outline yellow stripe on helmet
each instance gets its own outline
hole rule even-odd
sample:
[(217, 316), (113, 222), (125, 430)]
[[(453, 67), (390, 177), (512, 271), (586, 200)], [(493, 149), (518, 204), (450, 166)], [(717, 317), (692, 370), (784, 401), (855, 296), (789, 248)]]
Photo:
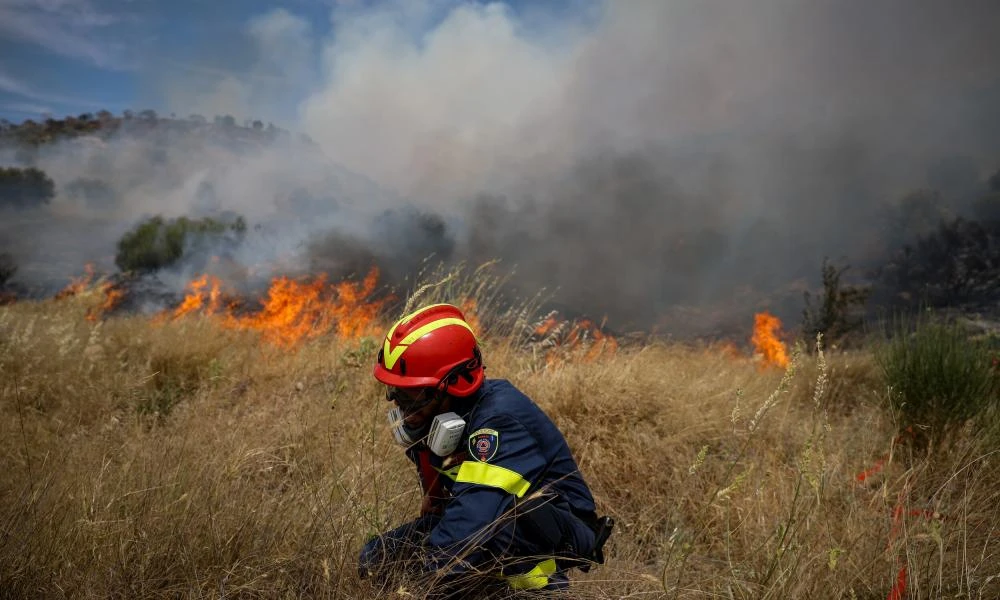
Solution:
[(438, 303), (440, 304), (428, 305), (401, 318), (394, 323), (389, 330), (386, 336), (386, 341), (389, 342), (397, 327), (407, 322), (422, 313), (430, 309), (442, 306), (448, 306), (450, 305)]
[(391, 345), (390, 340), (397, 327), (431, 308), (439, 306), (450, 306), (443, 304), (435, 304), (421, 309), (397, 321), (389, 331), (384, 341), (383, 356), (385, 367), (391, 370), (408, 347), (423, 336), (445, 326), (452, 325), (458, 325), (468, 329), (475, 338), (475, 334), (469, 325), (462, 319), (451, 317), (439, 319), (423, 325), (407, 335), (394, 349)]

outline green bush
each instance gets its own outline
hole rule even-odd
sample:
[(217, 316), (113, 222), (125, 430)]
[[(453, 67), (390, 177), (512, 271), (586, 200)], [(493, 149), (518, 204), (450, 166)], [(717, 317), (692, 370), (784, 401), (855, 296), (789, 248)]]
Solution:
[(0, 207), (5, 206), (22, 209), (38, 207), (49, 203), (55, 194), (55, 185), (52, 179), (43, 171), (34, 167), (22, 168), (13, 167), (9, 168), (0, 167)]
[(812, 296), (808, 291), (804, 292), (804, 305), (801, 329), (806, 348), (813, 349), (817, 334), (822, 334), (826, 344), (843, 348), (849, 342), (848, 337), (860, 331), (863, 325), (864, 306), (870, 293), (868, 288), (841, 284), (841, 277), (848, 267), (837, 268), (824, 257), (822, 268), (823, 295), (814, 303)]
[(225, 240), (230, 233), (235, 234), (238, 240), (246, 230), (246, 223), (242, 217), (236, 217), (232, 222), (224, 222), (209, 218), (191, 219), (184, 217), (168, 221), (159, 216), (155, 216), (140, 224), (121, 238), (115, 260), (116, 265), (123, 271), (153, 271), (173, 264), (180, 260), (186, 250), (192, 246), (208, 242)]
[(889, 401), (902, 420), (901, 426), (916, 426), (930, 441), (940, 441), (955, 429), (978, 417), (985, 417), (997, 409), (997, 378), (989, 345), (981, 339), (973, 339), (960, 325), (935, 321), (929, 316), (921, 316), (913, 320), (897, 319), (888, 338), (876, 351), (876, 358), (890, 388)]

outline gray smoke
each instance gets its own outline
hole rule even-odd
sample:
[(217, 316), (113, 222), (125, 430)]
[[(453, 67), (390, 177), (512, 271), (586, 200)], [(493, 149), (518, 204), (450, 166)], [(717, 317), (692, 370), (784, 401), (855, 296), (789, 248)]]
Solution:
[[(568, 306), (627, 325), (648, 327), (675, 304), (759, 307), (776, 288), (805, 277), (815, 284), (824, 255), (865, 264), (884, 250), (879, 220), (885, 208), (911, 190), (932, 185), (950, 193), (957, 213), (963, 196), (1000, 164), (1000, 36), (1000, 7), (996, 3), (779, 1), (753, 2), (607, 2), (578, 20), (547, 29), (544, 36), (501, 6), (460, 6), (447, 13), (428, 35), (413, 32), (414, 17), (389, 10), (343, 11), (334, 41), (329, 44), (326, 86), (304, 103), (303, 121), (337, 161), (399, 189), (422, 204), (463, 218), (461, 255), (483, 259), (498, 255), (519, 266), (523, 287), (560, 287), (558, 299)], [(789, 294), (801, 301), (800, 283)]]
[[(410, 277), (426, 253), (450, 260), (502, 259), (519, 270), (515, 285), (528, 293), (544, 285), (563, 306), (626, 327), (677, 326), (680, 313), (694, 332), (708, 330), (767, 306), (794, 318), (804, 284), (816, 285), (823, 256), (842, 257), (860, 264), (876, 260), (885, 247), (879, 220), (885, 208), (916, 188), (936, 187), (959, 213), (963, 202), (1000, 163), (1000, 5), (991, 1), (739, 1), (570, 3), (574, 11), (540, 8), (516, 14), (503, 4), (446, 3), (430, 0), (368, 7), (347, 2), (332, 9), (333, 32), (323, 40), (287, 10), (261, 16), (247, 25), (261, 58), (241, 74), (200, 72), (197, 87), (184, 78), (159, 80), (151, 89), (173, 89), (171, 109), (183, 115), (196, 109), (266, 117), (289, 112), (288, 97), (301, 97), (295, 129), (308, 133), (322, 152), (287, 147), (255, 151), (184, 147), (185, 137), (162, 142), (167, 168), (145, 153), (116, 147), (93, 153), (63, 152), (47, 159), (52, 172), (99, 178), (102, 160), (121, 198), (113, 215), (89, 209), (100, 232), (67, 242), (95, 255), (135, 220), (148, 213), (182, 214), (207, 208), (237, 211), (262, 227), (238, 259), (244, 264), (303, 271), (356, 272), (371, 261), (382, 264), (393, 282)], [(62, 196), (51, 209), (69, 222), (79, 217)]]

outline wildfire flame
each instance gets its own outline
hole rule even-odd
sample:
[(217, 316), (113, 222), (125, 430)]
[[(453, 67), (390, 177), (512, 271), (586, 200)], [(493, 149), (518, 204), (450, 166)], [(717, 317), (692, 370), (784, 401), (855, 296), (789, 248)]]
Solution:
[(173, 312), (173, 318), (179, 318), (191, 313), (196, 312), (204, 308), (203, 313), (209, 316), (215, 314), (218, 310), (221, 297), (221, 283), (218, 278), (210, 275), (203, 275), (188, 283), (188, 292), (182, 302)]
[(104, 297), (103, 301), (98, 305), (89, 309), (86, 315), (87, 320), (93, 322), (98, 320), (102, 315), (115, 309), (121, 303), (125, 296), (125, 292), (108, 282), (102, 282), (100, 286), (101, 293)]
[[(99, 293), (103, 298), (100, 304), (90, 307), (85, 314), (86, 320), (93, 322), (99, 320), (101, 316), (117, 307), (125, 297), (125, 292), (114, 284), (107, 281), (102, 281), (96, 286)], [(87, 263), (84, 267), (84, 275), (76, 278), (72, 278), (70, 283), (53, 297), (58, 300), (88, 293), (94, 286), (96, 270), (92, 263)]]
[(560, 323), (556, 316), (557, 313), (552, 312), (541, 321), (535, 325), (534, 332), (537, 336), (547, 337), (548, 336), (559, 327)]
[(763, 364), (783, 368), (788, 367), (789, 361), (786, 345), (780, 340), (781, 322), (777, 317), (765, 312), (755, 314), (754, 330), (751, 340), (755, 350), (755, 354), (761, 356)]
[(465, 299), (459, 307), (466, 321), (477, 335), (481, 335), (481, 324), (478, 317), (478, 304), (476, 299), (472, 297)]
[(545, 355), (546, 364), (551, 367), (572, 356), (587, 362), (593, 361), (602, 356), (616, 353), (618, 349), (618, 342), (616, 338), (604, 332), (603, 327), (588, 319), (583, 319), (571, 322), (559, 319), (557, 313), (553, 311), (535, 325), (533, 331), (539, 345), (546, 348)]
[(196, 313), (215, 318), (226, 328), (260, 331), (267, 341), (283, 347), (292, 347), (305, 340), (332, 332), (344, 339), (355, 339), (372, 332), (377, 317), (390, 298), (370, 299), (378, 282), (379, 271), (374, 267), (361, 282), (345, 281), (329, 285), (324, 275), (299, 281), (286, 276), (273, 279), (258, 311), (242, 313), (240, 302), (227, 301), (223, 310), (224, 295), (219, 279), (206, 274), (189, 283), (187, 296), (171, 314), (173, 320)]
[(58, 300), (77, 295), (85, 291), (93, 282), (95, 275), (95, 267), (91, 262), (84, 265), (84, 275), (77, 278), (72, 278), (69, 284), (54, 296), (54, 299)]

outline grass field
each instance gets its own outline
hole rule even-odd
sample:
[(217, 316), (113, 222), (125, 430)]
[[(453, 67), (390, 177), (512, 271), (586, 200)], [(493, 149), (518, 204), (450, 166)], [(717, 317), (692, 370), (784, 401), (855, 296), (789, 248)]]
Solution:
[[(259, 330), (223, 326), (217, 318), (192, 315), (175, 320), (133, 316), (87, 319), (104, 298), (93, 288), (59, 300), (18, 303), (0, 309), (0, 597), (316, 597), (325, 598), (420, 597), (416, 586), (378, 590), (356, 577), (356, 554), (366, 537), (415, 516), (421, 498), (415, 475), (384, 424), (386, 405), (370, 371), (379, 324), (363, 337), (316, 336), (292, 348), (267, 343)], [(551, 348), (498, 333), (483, 339), (488, 376), (510, 379), (536, 400), (563, 430), (603, 512), (618, 519), (606, 565), (574, 576), (573, 598), (1000, 598), (1000, 456), (997, 444), (959, 428), (945, 444), (913, 445), (888, 408), (886, 383), (871, 353), (795, 353), (790, 369), (767, 368), (720, 345), (623, 344), (614, 352), (590, 353), (583, 347), (554, 356)]]

